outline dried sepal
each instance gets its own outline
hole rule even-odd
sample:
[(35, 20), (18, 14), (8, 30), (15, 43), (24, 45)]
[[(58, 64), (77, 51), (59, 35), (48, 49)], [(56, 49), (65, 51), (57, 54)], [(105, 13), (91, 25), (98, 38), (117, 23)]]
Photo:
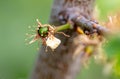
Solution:
[(50, 47), (53, 51), (54, 50), (60, 45), (61, 42), (62, 41), (52, 35), (51, 35), (47, 38), (46, 42), (46, 46)]
[(29, 31), (28, 32), (27, 34), (26, 32), (26, 37), (25, 41), (27, 45), (30, 44), (31, 44), (37, 40), (36, 37), (37, 39), (36, 32), (36, 27), (34, 26), (30, 27), (32, 26), (28, 26)]
[(28, 43), (31, 44), (38, 40), (39, 39), (39, 35), (35, 35), (33, 39)]

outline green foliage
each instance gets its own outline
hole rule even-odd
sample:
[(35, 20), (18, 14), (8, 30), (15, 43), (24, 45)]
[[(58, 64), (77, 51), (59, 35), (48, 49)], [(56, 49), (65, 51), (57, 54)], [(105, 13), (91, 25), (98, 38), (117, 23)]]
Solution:
[(113, 70), (115, 75), (119, 76), (120, 78), (120, 53), (117, 57), (116, 55), (115, 58), (116, 61), (113, 68), (115, 69)]
[(113, 57), (120, 54), (120, 36), (117, 35), (113, 37), (112, 35), (111, 37), (108, 41), (108, 43), (106, 43), (105, 47), (104, 47), (108, 57)]
[(110, 38), (110, 39), (104, 48), (108, 57), (108, 59), (112, 59), (114, 61), (113, 70), (115, 75), (120, 76), (120, 36), (118, 35), (115, 36)]

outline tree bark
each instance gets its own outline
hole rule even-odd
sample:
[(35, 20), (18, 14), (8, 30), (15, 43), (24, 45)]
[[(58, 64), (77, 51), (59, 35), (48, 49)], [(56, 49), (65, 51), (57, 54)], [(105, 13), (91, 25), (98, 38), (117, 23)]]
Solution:
[[(40, 50), (37, 61), (36, 62), (35, 67), (33, 71), (31, 79), (75, 79), (76, 76), (80, 69), (82, 65), (81, 61), (82, 61), (83, 56), (82, 51), (82, 48), (85, 46), (79, 43), (81, 43), (81, 36), (74, 31), (76, 30), (68, 30), (64, 32), (70, 35), (70, 38), (68, 38), (62, 35), (57, 35), (57, 39), (58, 37), (61, 41), (62, 42), (58, 48), (53, 51), (49, 48), (48, 47), (48, 52), (45, 52), (45, 46), (42, 46), (40, 49)], [(93, 12), (95, 0), (54, 0), (54, 1), (51, 13), (50, 19), (50, 23), (53, 25), (60, 25), (65, 23), (70, 20), (70, 19), (73, 16), (70, 16), (76, 14), (78, 16), (84, 16), (86, 19), (91, 20), (93, 17)], [(77, 56), (74, 57), (75, 52), (76, 53), (79, 53)], [(81, 52), (80, 54), (79, 52)]]

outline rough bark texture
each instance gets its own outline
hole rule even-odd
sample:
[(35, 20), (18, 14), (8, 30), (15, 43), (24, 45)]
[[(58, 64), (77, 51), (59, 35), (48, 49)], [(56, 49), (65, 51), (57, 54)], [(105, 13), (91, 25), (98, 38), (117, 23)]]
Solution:
[[(40, 49), (40, 52), (38, 56), (38, 58), (36, 62), (35, 69), (34, 67), (33, 73), (31, 79), (75, 79), (76, 76), (82, 65), (81, 66), (82, 52), (81, 50), (83, 46), (83, 45), (80, 44), (80, 39), (81, 39), (79, 35), (73, 30), (69, 30), (65, 32), (70, 35), (70, 38), (68, 38), (62, 35), (57, 35), (58, 38), (61, 39), (62, 43), (61, 44), (55, 51), (50, 51), (52, 50), (48, 48), (48, 52), (45, 52), (45, 48), (43, 45)], [(92, 17), (94, 5), (95, 0), (54, 0), (54, 1), (51, 13), (50, 19), (50, 23), (54, 25), (59, 25), (64, 23), (71, 19), (70, 18), (69, 16), (72, 14), (77, 14), (79, 16), (83, 16), (88, 19), (92, 19)], [(73, 57), (74, 53), (78, 53), (80, 53), (76, 56), (77, 57)]]

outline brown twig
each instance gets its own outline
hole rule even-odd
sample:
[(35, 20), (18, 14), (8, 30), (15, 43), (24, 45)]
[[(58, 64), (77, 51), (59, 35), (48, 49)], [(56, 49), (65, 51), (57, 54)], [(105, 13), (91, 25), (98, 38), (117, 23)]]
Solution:
[(86, 19), (85, 17), (74, 17), (73, 16), (72, 21), (83, 30), (86, 31), (86, 30), (90, 32), (88, 33), (94, 33), (95, 32), (101, 35), (106, 36), (109, 32), (109, 30), (103, 26), (94, 21)]

